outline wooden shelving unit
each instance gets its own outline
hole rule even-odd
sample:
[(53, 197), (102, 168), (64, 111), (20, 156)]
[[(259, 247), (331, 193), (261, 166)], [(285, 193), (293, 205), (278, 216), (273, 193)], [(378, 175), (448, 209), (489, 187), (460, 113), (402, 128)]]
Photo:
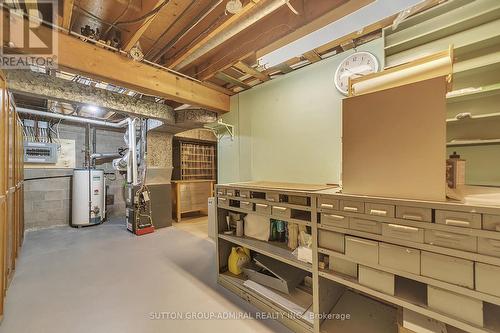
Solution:
[(4, 72), (0, 72), (0, 93), (3, 97), (0, 104), (0, 215), (0, 268), (1, 272), (0, 283), (0, 320), (3, 316), (3, 312), (4, 298), (7, 293), (8, 287), (13, 277), (17, 258), (24, 239), (24, 163), (23, 129), (15, 108), (15, 104), (11, 96), (8, 92), (7, 82), (3, 73)]
[(203, 143), (179, 141), (178, 146), (179, 153), (178, 154), (178, 160), (174, 166), (175, 170), (177, 166), (178, 178), (180, 180), (209, 180), (216, 179), (217, 170), (216, 167), (217, 162), (216, 145), (209, 143)]
[[(497, 218), (500, 226), (500, 207), (469, 205), (453, 202), (418, 201), (364, 196), (344, 195), (331, 190), (309, 191), (296, 191), (254, 187), (242, 184), (217, 185), (216, 189), (218, 201), (217, 217), (219, 234), (217, 239), (218, 277), (219, 283), (264, 311), (285, 313), (286, 309), (278, 307), (270, 300), (244, 286), (245, 277), (231, 275), (227, 270), (227, 260), (232, 246), (244, 246), (253, 252), (267, 256), (310, 273), (312, 278), (313, 311), (315, 318), (312, 325), (307, 325), (301, 318), (291, 317), (277, 319), (294, 331), (301, 332), (329, 333), (346, 330), (345, 323), (325, 319), (325, 314), (335, 313), (341, 305), (344, 295), (351, 290), (366, 296), (372, 302), (379, 302), (379, 307), (384, 310), (371, 325), (369, 314), (364, 325), (370, 325), (372, 333), (395, 331), (395, 322), (388, 319), (396, 316), (392, 312), (402, 308), (410, 310), (468, 332), (479, 333), (491, 333), (500, 331), (495, 319), (500, 315), (500, 296), (493, 292), (477, 289), (477, 282), (470, 288), (453, 282), (445, 277), (428, 275), (418, 266), (418, 272), (413, 272), (397, 267), (392, 267), (379, 260), (379, 246), (387, 245), (401, 249), (409, 249), (421, 255), (438, 254), (446, 260), (461, 260), (472, 265), (486, 265), (500, 269), (500, 255), (487, 254), (476, 248), (472, 251), (450, 247), (445, 241), (436, 243), (426, 238), (413, 238), (418, 234), (444, 234), (467, 238), (500, 240), (500, 233), (487, 224), (468, 227), (444, 224), (439, 216), (450, 213), (466, 219), (473, 215), (483, 221)], [(310, 228), (313, 240), (313, 265), (303, 262), (294, 257), (291, 250), (282, 245), (250, 238), (224, 234), (226, 227), (225, 218), (229, 212), (265, 216), (271, 219), (280, 218), (270, 213), (256, 212), (255, 203), (278, 206), (310, 213), (310, 220), (304, 221)], [(481, 304), (481, 325), (430, 304), (429, 288), (435, 288)], [(393, 293), (388, 293), (366, 284), (360, 279), (361, 269), (370, 269), (393, 278)], [(348, 247), (347, 237), (376, 244), (375, 248), (366, 251), (378, 255), (375, 262), (360, 257)], [(326, 257), (331, 261), (340, 260), (356, 266), (356, 276), (348, 276), (329, 267), (319, 267)], [(340, 235), (344, 240), (341, 247), (330, 239), (327, 245), (337, 247), (337, 251), (320, 245), (320, 234), (325, 232)], [(412, 214), (395, 213), (413, 206), (410, 210), (429, 211), (430, 220), (420, 221)], [(306, 206), (298, 205), (280, 200), (291, 194), (308, 198)], [(266, 201), (264, 192), (279, 193), (280, 201)], [(354, 207), (363, 207), (358, 211), (342, 210), (344, 200)], [(386, 225), (399, 232), (394, 234), (386, 233)], [(340, 226), (332, 225), (332, 221), (343, 221)], [(367, 305), (368, 312), (378, 308)], [(381, 318), (387, 318), (388, 323), (380, 323)], [(371, 229), (377, 224), (381, 229)], [(239, 193), (246, 193), (243, 198)]]
[(172, 194), (173, 214), (177, 222), (181, 222), (181, 216), (183, 213), (198, 212), (206, 212), (208, 209), (208, 198), (213, 195), (213, 185), (216, 181), (217, 177), (217, 146), (216, 142), (182, 138), (174, 138), (173, 153), (173, 157)]

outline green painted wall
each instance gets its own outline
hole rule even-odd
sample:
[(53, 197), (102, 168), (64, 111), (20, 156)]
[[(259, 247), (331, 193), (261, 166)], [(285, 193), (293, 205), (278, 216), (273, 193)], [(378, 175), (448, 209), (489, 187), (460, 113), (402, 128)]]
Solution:
[[(336, 183), (340, 180), (341, 166), (341, 101), (343, 97), (336, 89), (333, 82), (334, 72), (342, 59), (355, 51), (351, 50), (275, 79), (232, 97), (231, 102), (231, 112), (223, 117), (225, 121), (234, 125), (236, 133), (234, 140), (225, 137), (219, 144), (219, 183), (225, 183), (238, 181), (261, 180), (312, 183)], [(372, 52), (383, 63), (383, 39), (377, 39), (356, 49)]]

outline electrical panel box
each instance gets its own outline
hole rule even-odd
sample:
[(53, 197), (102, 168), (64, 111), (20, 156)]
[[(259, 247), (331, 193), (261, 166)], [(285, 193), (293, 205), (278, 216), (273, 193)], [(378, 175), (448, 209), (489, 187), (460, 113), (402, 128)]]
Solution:
[(53, 163), (53, 164), (57, 163), (58, 159), (58, 151), (59, 145), (55, 143), (31, 142), (24, 142), (24, 163), (43, 163), (48, 164)]

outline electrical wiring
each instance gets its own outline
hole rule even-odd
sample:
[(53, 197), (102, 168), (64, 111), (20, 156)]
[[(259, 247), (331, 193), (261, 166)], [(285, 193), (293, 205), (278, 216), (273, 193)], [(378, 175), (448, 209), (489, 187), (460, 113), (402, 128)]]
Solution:
[(160, 5), (149, 12), (137, 18), (132, 20), (116, 22), (115, 24), (116, 26), (123, 25), (128, 25), (140, 22), (146, 19), (150, 18), (150, 16), (154, 15), (158, 12), (166, 5), (170, 2), (170, 0), (166, 0)]
[(116, 24), (125, 14), (129, 10), (131, 3), (132, 0), (128, 0), (127, 6), (126, 7), (120, 14), (113, 22), (111, 25), (109, 25), (105, 32), (104, 31), (103, 36), (107, 37), (107, 35), (113, 26), (117, 25)]

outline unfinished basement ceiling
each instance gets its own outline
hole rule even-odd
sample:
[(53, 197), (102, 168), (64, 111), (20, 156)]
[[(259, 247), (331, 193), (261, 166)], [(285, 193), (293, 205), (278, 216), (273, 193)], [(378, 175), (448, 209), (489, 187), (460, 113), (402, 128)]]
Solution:
[[(165, 70), (171, 70), (184, 75), (220, 94), (232, 95), (266, 81), (380, 37), (381, 29), (391, 24), (396, 15), (388, 17), (357, 31), (295, 56), (269, 68), (265, 68), (257, 63), (257, 58), (277, 50), (362, 8), (374, 4), (376, 0), (64, 0), (60, 1), (59, 25), (91, 41), (95, 40), (111, 46), (110, 52), (122, 51), (123, 57), (127, 53)], [(175, 109), (187, 102), (174, 94), (167, 97), (165, 102)], [(444, 0), (425, 0), (418, 10), (423, 10)], [(226, 10), (227, 4), (240, 4), (242, 8), (233, 14)], [(218, 110), (219, 106), (208, 105), (209, 109)], [(227, 106), (222, 106), (223, 111), (228, 112)], [(213, 101), (220, 97), (207, 100)]]
[[(236, 16), (225, 11), (228, 0), (80, 0), (73, 3), (69, 28), (76, 33), (89, 34), (123, 50), (128, 51), (135, 46), (139, 47), (144, 55), (145, 59), (225, 89), (224, 92), (231, 94), (244, 90), (270, 79), (269, 74), (284, 74), (294, 69), (321, 59), (321, 55), (313, 51), (274, 68), (264, 70), (256, 67), (256, 51), (278, 42), (289, 34), (305, 27), (349, 2), (353, 10), (372, 2), (374, 0), (291, 0), (290, 5), (298, 12), (298, 16), (281, 0), (241, 0), (243, 8)], [(322, 51), (322, 54), (331, 54), (336, 51), (338, 44)], [(330, 23), (324, 18), (323, 25)]]

